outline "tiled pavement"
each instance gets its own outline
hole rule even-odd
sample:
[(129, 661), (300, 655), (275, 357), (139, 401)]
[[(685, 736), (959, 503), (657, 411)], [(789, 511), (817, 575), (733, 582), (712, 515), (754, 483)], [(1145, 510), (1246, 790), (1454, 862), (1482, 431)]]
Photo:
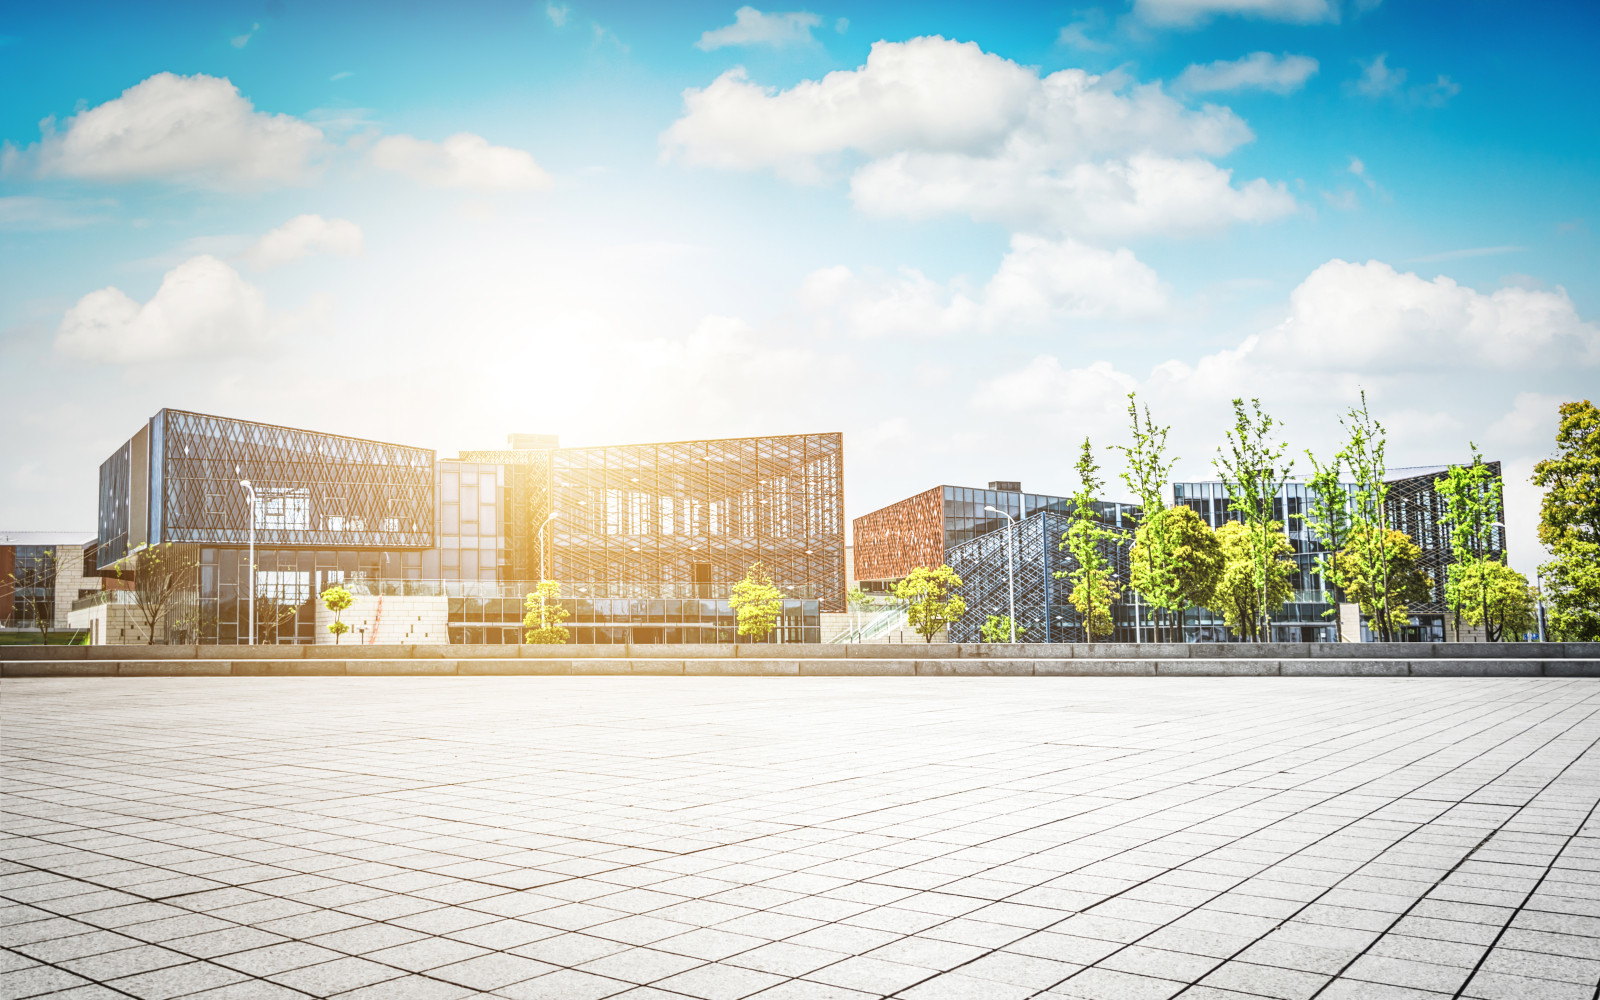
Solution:
[(602, 997), (800, 1000), (1070, 997), (1145, 1000), (1424, 998), (1595, 1000), (1600, 991), (1600, 681), (1579, 679), (709, 678), (541, 677), (6, 680), (0, 690), (7, 794), (0, 849), (0, 996), (265, 998), (595, 1000)]

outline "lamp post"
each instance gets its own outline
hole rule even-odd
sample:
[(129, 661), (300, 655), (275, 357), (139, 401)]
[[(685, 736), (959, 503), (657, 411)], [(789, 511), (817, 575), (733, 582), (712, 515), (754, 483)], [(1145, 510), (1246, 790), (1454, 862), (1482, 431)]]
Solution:
[(249, 607), (249, 633), (247, 645), (254, 645), (256, 636), (255, 615), (255, 576), (254, 557), (257, 496), (249, 479), (240, 479), (240, 485), (246, 490), (250, 504), (249, 535), (249, 555), (248, 559), (249, 581), (248, 603)]
[(545, 581), (546, 575), (544, 528), (559, 515), (559, 511), (551, 511), (538, 529), (538, 534), (540, 549), (540, 564), (539, 571), (541, 583)]
[(1010, 629), (1010, 640), (1011, 644), (1016, 644), (1016, 628), (1014, 602), (1014, 573), (1012, 548), (1015, 519), (1008, 512), (1000, 510), (991, 505), (986, 505), (985, 510), (1001, 514), (1008, 519), (1007, 536), (1008, 601), (1008, 613)]

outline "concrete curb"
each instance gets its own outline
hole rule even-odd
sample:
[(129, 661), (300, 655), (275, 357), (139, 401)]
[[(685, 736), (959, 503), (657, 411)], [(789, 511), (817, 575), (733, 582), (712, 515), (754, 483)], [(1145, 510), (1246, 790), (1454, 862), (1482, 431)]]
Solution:
[(1600, 677), (1600, 659), (1497, 658), (1453, 659), (1202, 658), (1198, 659), (1107, 658), (851, 658), (657, 658), (653, 657), (567, 658), (510, 656), (461, 659), (334, 659), (252, 658), (228, 660), (198, 659), (0, 660), (0, 677), (379, 676), (904, 676), (966, 676), (1366, 677)]

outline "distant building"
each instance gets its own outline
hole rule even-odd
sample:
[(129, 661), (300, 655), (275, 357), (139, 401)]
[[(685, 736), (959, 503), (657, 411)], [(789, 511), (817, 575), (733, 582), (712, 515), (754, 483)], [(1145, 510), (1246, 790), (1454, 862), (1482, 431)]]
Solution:
[(93, 549), (94, 534), (86, 531), (0, 531), (0, 628), (35, 630), (40, 616), (51, 622), (49, 628), (61, 631), (69, 628), (68, 617), (74, 602), (99, 591), (103, 583), (91, 566), (85, 574), (85, 548)]
[[(948, 554), (957, 546), (1006, 527), (1007, 517), (985, 509), (991, 506), (1017, 519), (1029, 518), (1043, 511), (1069, 512), (1075, 502), (1069, 497), (1024, 493), (1018, 481), (992, 481), (986, 489), (941, 485), (852, 520), (854, 579), (867, 591), (883, 591), (919, 566), (935, 567), (948, 563)], [(1137, 509), (1127, 504), (1101, 503), (1100, 510), (1107, 523), (1119, 524)]]
[[(674, 642), (733, 641), (727, 589), (760, 560), (787, 597), (777, 636), (786, 642), (816, 638), (821, 610), (844, 610), (842, 439), (838, 433), (707, 440), (589, 448), (561, 448), (555, 436), (511, 434), (509, 448), (439, 459), (428, 449), (168, 409), (159, 412), (100, 467), (98, 566), (121, 566), (146, 546), (169, 543), (193, 547), (198, 561), (195, 622), (200, 642), (247, 642), (253, 589), (257, 642), (328, 642), (315, 595), (337, 582), (358, 594), (358, 605), (345, 615), (357, 642), (517, 642), (521, 634), (522, 599), (542, 577), (561, 582), (575, 642)], [(253, 586), (247, 548), (253, 521), (256, 553)], [(242, 479), (256, 491), (253, 508)]]
[[(970, 610), (949, 628), (950, 641), (976, 641), (987, 616), (1007, 614), (1008, 598), (1006, 518), (977, 512), (990, 505), (1012, 512), (1025, 511), (1011, 538), (1016, 616), (1023, 642), (1084, 641), (1080, 618), (1067, 599), (1071, 584), (1062, 575), (1075, 567), (1071, 556), (1059, 544), (1070, 522), (1071, 500), (1057, 497), (1031, 497), (1015, 492), (940, 487), (854, 521), (857, 556), (875, 544), (882, 555), (875, 568), (892, 580), (902, 577), (917, 565), (949, 564), (963, 580), (961, 594)], [(1421, 566), (1434, 582), (1430, 600), (1408, 607), (1409, 621), (1401, 632), (1404, 639), (1427, 641), (1455, 639), (1453, 618), (1445, 603), (1445, 585), (1451, 559), (1448, 526), (1443, 524), (1443, 502), (1434, 485), (1447, 466), (1390, 469), (1389, 515), (1392, 525), (1412, 538), (1421, 550)], [(1270, 616), (1273, 641), (1337, 641), (1336, 608), (1315, 564), (1326, 552), (1302, 521), (1309, 495), (1303, 482), (1283, 483), (1274, 502), (1273, 519), (1282, 523), (1297, 567), (1291, 579), (1292, 597)], [(1151, 641), (1155, 636), (1148, 611), (1131, 590), (1127, 558), (1140, 511), (1131, 505), (1100, 503), (1100, 520), (1121, 536), (1104, 550), (1125, 593), (1112, 607), (1114, 633), (1108, 641)], [(1172, 504), (1192, 507), (1213, 529), (1239, 516), (1228, 509), (1227, 490), (1219, 480), (1172, 483)], [(1233, 637), (1219, 615), (1203, 607), (1186, 610), (1180, 623), (1183, 642), (1227, 641)], [(1492, 531), (1491, 553), (1504, 554), (1504, 529)], [(938, 508), (945, 517), (936, 525), (930, 513)], [(1493, 476), (1501, 476), (1500, 462), (1490, 462)], [(1374, 637), (1363, 622), (1363, 639)], [(1356, 487), (1344, 484), (1347, 495)]]

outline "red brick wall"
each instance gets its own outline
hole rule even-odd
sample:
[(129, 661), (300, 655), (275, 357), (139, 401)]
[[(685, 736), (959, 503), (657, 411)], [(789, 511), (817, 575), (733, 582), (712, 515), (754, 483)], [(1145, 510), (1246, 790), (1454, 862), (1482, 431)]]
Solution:
[(944, 564), (944, 549), (942, 487), (936, 487), (907, 499), (853, 519), (854, 577), (859, 581), (895, 580), (902, 578), (919, 566), (936, 567)]

